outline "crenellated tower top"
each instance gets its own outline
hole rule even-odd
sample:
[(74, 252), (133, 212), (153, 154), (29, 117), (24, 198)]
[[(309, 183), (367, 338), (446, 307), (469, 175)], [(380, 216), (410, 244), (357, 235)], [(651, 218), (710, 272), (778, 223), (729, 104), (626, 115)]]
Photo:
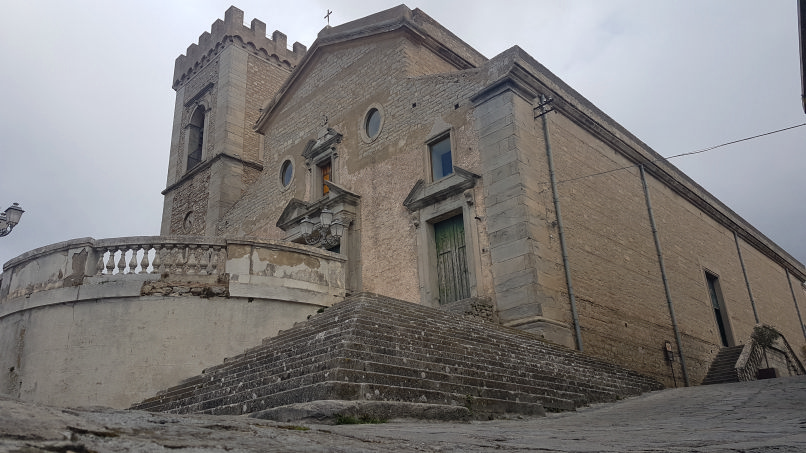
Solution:
[(187, 49), (186, 54), (176, 57), (175, 66), (173, 88), (177, 89), (197, 71), (204, 66), (229, 43), (234, 43), (255, 54), (267, 59), (272, 59), (291, 68), (295, 67), (304, 56), (307, 50), (306, 46), (298, 42), (294, 42), (292, 50), (287, 49), (287, 36), (279, 31), (274, 31), (270, 39), (266, 35), (266, 24), (258, 19), (253, 19), (249, 27), (244, 26), (244, 12), (233, 5), (226, 10), (224, 20), (217, 19), (212, 25), (210, 32), (205, 32), (199, 37), (198, 44), (191, 44)]

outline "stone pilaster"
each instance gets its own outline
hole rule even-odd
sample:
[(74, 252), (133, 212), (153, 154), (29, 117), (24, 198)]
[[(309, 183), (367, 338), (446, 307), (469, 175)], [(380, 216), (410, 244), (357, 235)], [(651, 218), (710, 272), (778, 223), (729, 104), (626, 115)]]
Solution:
[(480, 134), (479, 148), (481, 156), (486, 204), (486, 213), (495, 299), (501, 323), (540, 334), (549, 341), (574, 347), (569, 305), (562, 289), (564, 285), (559, 244), (556, 236), (548, 173), (542, 135), (535, 125), (531, 95), (518, 89), (505, 87), (497, 92), (476, 98), (475, 118)]

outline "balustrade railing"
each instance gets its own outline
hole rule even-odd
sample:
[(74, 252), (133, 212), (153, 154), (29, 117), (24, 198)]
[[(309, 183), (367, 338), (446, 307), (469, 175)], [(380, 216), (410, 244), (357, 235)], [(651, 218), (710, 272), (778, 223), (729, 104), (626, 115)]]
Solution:
[(99, 241), (94, 249), (98, 257), (95, 275), (102, 276), (162, 273), (193, 275), (217, 275), (223, 273), (226, 260), (226, 248), (224, 244), (213, 244), (181, 239), (167, 239), (163, 237), (155, 237), (147, 242), (142, 240), (129, 242), (124, 239)]
[[(751, 337), (745, 345), (743, 350), (736, 365), (737, 373), (740, 381), (748, 381), (757, 379), (758, 370), (767, 366), (764, 356), (764, 349), (759, 346)], [(786, 358), (788, 375), (801, 375), (806, 374), (806, 369), (800, 361), (791, 346), (782, 334), (775, 342), (773, 348), (781, 352)]]
[[(345, 280), (344, 257), (307, 246), (274, 240), (194, 237), (137, 236), (96, 240), (92, 238), (82, 238), (49, 245), (26, 253), (6, 263), (0, 282), (0, 305), (6, 301), (30, 296), (40, 292), (86, 285), (102, 284), (110, 280), (127, 280), (130, 284), (141, 280), (168, 280), (169, 276), (193, 276), (177, 279), (184, 281), (218, 281), (223, 274), (235, 274), (233, 293), (244, 294), (254, 290), (253, 286), (278, 284), (277, 278), (288, 279), (290, 287), (305, 286), (306, 298), (315, 292), (329, 303), (333, 290), (343, 291)], [(115, 287), (122, 291), (123, 286), (135, 292), (137, 284)], [(83, 297), (68, 291), (63, 291), (65, 297)], [(241, 274), (254, 275), (254, 279), (248, 278), (238, 279)], [(306, 259), (290, 259), (299, 255)], [(212, 276), (216, 278), (197, 278), (201, 276)]]
[(763, 357), (763, 350), (751, 338), (745, 345), (742, 353), (736, 365), (737, 376), (741, 382), (748, 381), (757, 380), (757, 373)]

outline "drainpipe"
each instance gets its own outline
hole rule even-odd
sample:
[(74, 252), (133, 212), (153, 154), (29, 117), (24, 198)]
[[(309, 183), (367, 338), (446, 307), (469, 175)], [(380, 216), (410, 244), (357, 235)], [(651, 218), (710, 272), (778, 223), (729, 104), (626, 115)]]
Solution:
[(557, 222), (559, 237), (567, 287), (572, 314), (576, 340), (578, 350), (583, 352), (583, 346), (575, 298), (569, 264), (561, 213), (552, 153), (550, 145), (549, 134), (545, 107), (549, 102), (544, 95), (540, 95), (540, 105), (542, 113), (542, 123), (552, 191), (553, 201)]
[(806, 339), (806, 325), (804, 325), (802, 317), (799, 308), (794, 290), (791, 281), (790, 275), (787, 268), (785, 268), (786, 275), (787, 279), (790, 289), (791, 295), (792, 295), (801, 328), (805, 339)]
[(753, 295), (751, 289), (749, 280), (747, 274), (745, 265), (738, 241), (738, 237), (735, 231), (733, 233), (737, 250), (746, 284), (752, 307), (756, 324), (760, 323)]
[(683, 377), (685, 386), (690, 386), (689, 378), (684, 355), (681, 336), (678, 328), (664, 263), (663, 256), (655, 221), (648, 187), (646, 180), (644, 166), (639, 165), (641, 179), (649, 216), (650, 223), (658, 259), (668, 307), (678, 349)]

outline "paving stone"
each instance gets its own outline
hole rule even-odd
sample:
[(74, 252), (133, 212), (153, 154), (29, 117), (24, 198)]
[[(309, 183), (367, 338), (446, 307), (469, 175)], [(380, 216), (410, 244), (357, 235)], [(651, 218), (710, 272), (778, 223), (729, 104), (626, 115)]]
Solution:
[[(597, 452), (799, 452), (806, 451), (806, 420), (803, 409), (806, 405), (806, 375), (776, 379), (662, 390), (612, 403), (595, 405), (580, 410), (541, 417), (517, 416), (507, 420), (449, 422), (413, 421), (405, 415), (439, 409), (426, 406), (392, 409), (366, 402), (327, 402), (297, 406), (294, 410), (308, 414), (306, 422), (287, 423), (237, 416), (181, 415), (101, 408), (61, 408), (36, 405), (0, 396), (0, 452), (76, 451), (153, 452), (176, 451), (217, 453), (278, 451), (299, 452), (476, 452), (490, 451)], [(345, 414), (383, 413), (404, 414), (385, 423), (328, 426), (317, 423), (336, 411)]]

